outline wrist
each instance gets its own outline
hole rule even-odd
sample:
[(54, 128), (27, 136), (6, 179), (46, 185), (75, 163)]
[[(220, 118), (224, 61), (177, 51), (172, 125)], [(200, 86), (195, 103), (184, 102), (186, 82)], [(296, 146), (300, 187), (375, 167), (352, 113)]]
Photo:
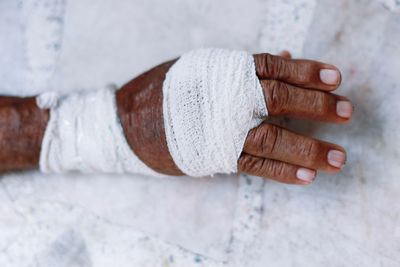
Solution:
[(133, 151), (139, 159), (152, 169), (160, 173), (171, 175), (183, 175), (174, 162), (169, 152), (166, 139), (164, 126), (163, 115), (162, 85), (165, 78), (165, 74), (175, 61), (169, 61), (154, 68), (142, 74), (131, 81), (121, 88), (116, 94), (118, 114), (128, 143)]

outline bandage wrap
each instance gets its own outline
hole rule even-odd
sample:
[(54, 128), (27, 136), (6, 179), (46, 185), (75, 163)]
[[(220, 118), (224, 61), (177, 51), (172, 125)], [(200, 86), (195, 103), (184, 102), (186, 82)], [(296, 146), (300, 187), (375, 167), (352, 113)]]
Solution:
[(50, 119), (47, 126), (42, 144), (40, 159), (40, 169), (44, 172), (62, 172), (77, 171), (87, 173), (103, 172), (108, 173), (138, 173), (155, 176), (161, 176), (148, 167), (136, 157), (126, 140), (117, 113), (115, 94), (115, 88), (109, 87), (96, 91), (78, 92), (60, 98), (54, 102), (54, 95), (46, 93), (37, 98), (37, 104), (48, 109), (47, 103), (51, 104)]
[(183, 172), (191, 176), (203, 176), (218, 173), (228, 173), (237, 172), (237, 161), (243, 148), (244, 142), (249, 130), (258, 125), (267, 114), (263, 92), (255, 71), (254, 58), (245, 52), (219, 49), (198, 49), (185, 54), (171, 67), (166, 76), (163, 86), (163, 102), (164, 122), (168, 147), (174, 161)]

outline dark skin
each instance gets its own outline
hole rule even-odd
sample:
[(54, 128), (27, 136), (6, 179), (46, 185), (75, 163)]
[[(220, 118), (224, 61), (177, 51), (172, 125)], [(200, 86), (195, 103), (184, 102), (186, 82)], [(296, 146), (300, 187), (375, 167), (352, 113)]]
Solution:
[(176, 60), (159, 65), (135, 78), (124, 86), (116, 93), (118, 112), (124, 132), (129, 144), (136, 155), (147, 165), (158, 172), (173, 175), (184, 175), (175, 164), (168, 150), (165, 133), (163, 120), (162, 101), (162, 86), (166, 73)]
[(42, 110), (38, 108), (34, 97), (25, 98), (9, 97), (0, 97), (0, 173), (12, 171), (32, 169), (38, 166), (41, 143), (49, 116), (49, 110)]
[[(351, 105), (347, 98), (330, 93), (339, 86), (341, 79), (337, 68), (328, 64), (306, 60), (292, 60), (289, 53), (285, 52), (280, 56), (273, 56), (269, 54), (254, 55), (257, 76), (260, 80), (270, 116), (285, 116), (344, 124), (350, 120), (352, 111)], [(275, 180), (280, 182), (305, 185), (313, 181), (317, 170), (332, 172), (339, 172), (345, 161), (345, 150), (340, 146), (297, 134), (275, 125), (264, 122), (249, 132), (244, 145), (243, 152), (238, 161), (238, 171)], [(162, 85), (169, 68), (173, 65), (174, 61), (169, 61), (153, 68), (130, 81), (119, 90), (116, 95), (118, 112), (125, 135), (130, 146), (137, 156), (147, 165), (158, 172), (173, 175), (183, 175), (174, 162), (168, 150), (164, 129), (162, 107)], [(12, 98), (2, 97), (0, 101), (0, 142), (2, 146), (0, 153), (1, 172), (37, 168), (40, 151), (40, 146), (50, 113), (36, 107), (34, 98)], [(322, 69), (338, 72), (335, 80), (330, 77), (323, 79)], [(341, 105), (342, 112), (338, 112), (339, 101), (350, 105)], [(343, 152), (338, 156), (337, 152), (332, 154), (332, 150)], [(300, 174), (308, 173), (307, 180)], [(331, 159), (337, 163), (332, 164)]]

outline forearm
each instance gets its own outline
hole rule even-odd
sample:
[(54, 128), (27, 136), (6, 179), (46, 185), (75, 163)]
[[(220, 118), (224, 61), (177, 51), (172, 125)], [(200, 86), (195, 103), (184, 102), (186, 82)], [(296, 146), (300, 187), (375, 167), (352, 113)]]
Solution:
[[(157, 172), (172, 175), (182, 175), (183, 173), (178, 169), (168, 151), (163, 122), (162, 105), (162, 84), (165, 78), (165, 74), (175, 61), (169, 61), (158, 66), (132, 80), (116, 92), (117, 109), (123, 131), (130, 147), (137, 156), (149, 167)], [(37, 106), (35, 97), (26, 98), (10, 97), (0, 97), (0, 172), (17, 171), (37, 168), (39, 164), (41, 146), (49, 118), (49, 110), (42, 110)]]
[(0, 173), (37, 168), (39, 162), (41, 145), (43, 137), (49, 117), (49, 111), (40, 109), (37, 105), (34, 97), (25, 98), (11, 97), (0, 97)]

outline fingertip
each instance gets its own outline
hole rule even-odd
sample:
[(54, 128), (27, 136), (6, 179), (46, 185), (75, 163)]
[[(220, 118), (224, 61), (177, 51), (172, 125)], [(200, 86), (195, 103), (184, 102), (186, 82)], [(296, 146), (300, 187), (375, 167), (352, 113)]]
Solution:
[(327, 156), (327, 161), (329, 165), (340, 170), (343, 168), (346, 162), (346, 152), (338, 149), (332, 149), (328, 151)]
[(293, 58), (292, 57), (291, 53), (287, 50), (283, 50), (283, 51), (279, 53), (279, 56), (289, 59)]
[(319, 73), (320, 81), (326, 85), (333, 86), (335, 86), (335, 88), (340, 85), (341, 79), (341, 74), (339, 70), (335, 68), (322, 68), (324, 69), (320, 69)]
[(297, 179), (299, 179), (301, 183), (305, 184), (309, 184), (313, 182), (315, 180), (316, 176), (316, 171), (311, 169), (305, 168), (300, 168), (296, 171), (296, 175)]
[(351, 119), (353, 112), (354, 108), (351, 102), (347, 100), (338, 100), (336, 103), (336, 113), (339, 117), (347, 120)]

